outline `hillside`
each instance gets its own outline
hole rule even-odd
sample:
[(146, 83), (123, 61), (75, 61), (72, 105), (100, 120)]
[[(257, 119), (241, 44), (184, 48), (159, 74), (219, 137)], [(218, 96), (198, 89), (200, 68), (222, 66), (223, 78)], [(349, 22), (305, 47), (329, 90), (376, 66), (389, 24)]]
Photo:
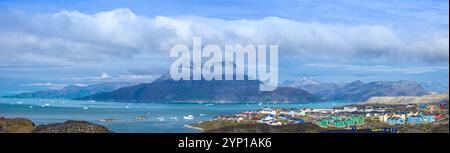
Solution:
[(119, 88), (134, 85), (134, 83), (118, 82), (106, 82), (108, 83), (103, 83), (86, 86), (79, 86), (71, 85), (58, 90), (48, 90), (40, 91), (25, 93), (9, 96), (5, 96), (3, 97), (10, 98), (65, 98), (69, 99), (82, 97), (101, 92), (105, 92), (112, 91)]
[(449, 100), (449, 95), (448, 93), (444, 93), (442, 94), (432, 94), (421, 96), (397, 96), (395, 97), (391, 96), (377, 97), (373, 97), (368, 100), (362, 104), (392, 104), (396, 105), (401, 104), (410, 104), (427, 103), (431, 103), (447, 101)]
[(259, 91), (259, 87), (260, 81), (254, 80), (242, 80), (238, 81), (234, 80), (209, 81), (201, 80), (184, 80), (176, 81), (163, 77), (151, 83), (146, 83), (128, 87), (121, 88), (111, 92), (104, 92), (76, 99), (81, 100), (117, 101), (140, 101), (144, 102), (149, 101), (157, 101), (155, 102), (166, 101), (172, 102), (176, 101), (197, 102), (211, 101), (216, 102), (294, 102), (302, 102), (319, 101), (320, 99), (313, 95), (301, 89), (286, 87), (280, 87), (273, 91), (267, 92), (263, 92)]
[(379, 96), (420, 96), (424, 95), (428, 93), (421, 85), (416, 82), (412, 81), (380, 81), (365, 83), (361, 81), (355, 81), (347, 84), (323, 83), (306, 84), (296, 87), (304, 90), (324, 99), (331, 100), (346, 100), (358, 102), (362, 102), (367, 100), (372, 97)]

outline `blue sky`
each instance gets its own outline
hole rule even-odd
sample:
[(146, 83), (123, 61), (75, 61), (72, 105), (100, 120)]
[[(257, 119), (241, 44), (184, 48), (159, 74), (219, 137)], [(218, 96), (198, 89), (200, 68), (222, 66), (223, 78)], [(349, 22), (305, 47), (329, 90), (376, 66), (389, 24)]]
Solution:
[(423, 83), (430, 83), (448, 86), (448, 59), (449, 0), (387, 0), (377, 1), (355, 0), (321, 0), (301, 0), (270, 1), (260, 0), (157, 0), (153, 1), (141, 0), (124, 1), (120, 0), (54, 0), (50, 1), (10, 0), (0, 0), (0, 94), (5, 94), (40, 89), (56, 88), (69, 84), (86, 84), (104, 81), (146, 81), (158, 74), (166, 73), (172, 60), (168, 56), (168, 47), (174, 43), (188, 43), (192, 36), (202, 36), (205, 43), (237, 42), (264, 43), (275, 43), (280, 45), (280, 80), (297, 80), (305, 75), (323, 82), (348, 82), (356, 80), (370, 81), (387, 80), (413, 80)]

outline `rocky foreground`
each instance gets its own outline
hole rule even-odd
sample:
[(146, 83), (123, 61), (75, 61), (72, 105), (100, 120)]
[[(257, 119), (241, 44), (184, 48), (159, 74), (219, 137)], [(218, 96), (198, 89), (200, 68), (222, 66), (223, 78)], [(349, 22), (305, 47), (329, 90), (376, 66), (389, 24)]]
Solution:
[(34, 124), (31, 120), (23, 118), (6, 118), (0, 117), (0, 133), (112, 133), (108, 129), (100, 125), (95, 124), (85, 121), (74, 121), (70, 120), (63, 123), (57, 123), (42, 125), (38, 125)]

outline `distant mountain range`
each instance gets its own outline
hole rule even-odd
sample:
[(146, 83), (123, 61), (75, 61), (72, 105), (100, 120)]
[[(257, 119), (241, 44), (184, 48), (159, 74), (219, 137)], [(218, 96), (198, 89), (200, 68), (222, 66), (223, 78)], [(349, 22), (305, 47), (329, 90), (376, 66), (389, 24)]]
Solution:
[(143, 83), (139, 84), (133, 83), (118, 83), (114, 82), (104, 83), (87, 86), (69, 86), (59, 90), (50, 90), (19, 94), (6, 97), (11, 98), (61, 98), (83, 100), (112, 101), (124, 101), (131, 102), (135, 101), (142, 102), (177, 102), (181, 101), (186, 102), (311, 102), (329, 100), (340, 100), (360, 102), (367, 101), (370, 97), (389, 96), (420, 96), (428, 94), (428, 91), (424, 89), (421, 85), (413, 81), (381, 81), (365, 83), (361, 81), (355, 81), (347, 84), (327, 83), (321, 83), (317, 81), (306, 78), (301, 81), (287, 81), (275, 90), (270, 92), (263, 92), (259, 91), (260, 80), (223, 80), (219, 81), (193, 80), (185, 80), (175, 81), (167, 77), (163, 76), (158, 79), (150, 83)]
[(427, 89), (425, 90), (435, 92), (442, 93), (449, 92), (449, 83), (447, 82), (434, 82), (431, 81), (427, 82), (420, 82), (420, 83), (424, 89)]
[(48, 90), (40, 91), (25, 93), (9, 96), (5, 96), (3, 97), (10, 98), (63, 98), (70, 99), (82, 97), (90, 95), (101, 92), (107, 92), (115, 90), (124, 87), (134, 85), (137, 83), (117, 82), (106, 82), (108, 83), (103, 83), (85, 86), (81, 86), (71, 85), (58, 90)]
[(208, 101), (217, 102), (302, 102), (319, 101), (319, 98), (301, 89), (289, 87), (280, 87), (273, 91), (269, 92), (263, 92), (259, 91), (259, 87), (260, 81), (256, 80), (224, 80), (218, 81), (214, 80), (210, 81), (200, 80), (185, 80), (175, 81), (166, 77), (162, 77), (150, 83), (139, 84), (134, 86), (121, 88), (115, 91), (99, 93), (76, 99), (83, 100), (116, 101), (158, 101), (156, 102), (167, 101), (204, 102)]
[(428, 93), (421, 85), (413, 81), (381, 81), (365, 83), (361, 81), (355, 81), (347, 84), (325, 83), (302, 84), (295, 87), (299, 88), (309, 92), (319, 97), (330, 100), (338, 100), (361, 101), (367, 101), (370, 97), (379, 96), (420, 96), (424, 95)]

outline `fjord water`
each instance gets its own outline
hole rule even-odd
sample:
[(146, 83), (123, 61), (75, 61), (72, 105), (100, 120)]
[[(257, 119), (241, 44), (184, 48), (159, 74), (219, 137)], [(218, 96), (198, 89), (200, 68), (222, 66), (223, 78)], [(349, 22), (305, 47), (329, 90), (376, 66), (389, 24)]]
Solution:
[[(257, 110), (266, 107), (293, 108), (329, 108), (351, 104), (348, 102), (339, 102), (335, 101), (308, 103), (282, 104), (268, 104), (246, 103), (219, 104), (205, 103), (133, 103), (111, 102), (80, 101), (61, 99), (26, 99), (0, 98), (0, 116), (11, 118), (16, 117), (22, 117), (30, 119), (37, 124), (46, 124), (50, 123), (63, 122), (67, 120), (83, 120), (102, 125), (115, 132), (119, 132), (132, 133), (137, 132), (141, 133), (145, 132), (154, 133), (169, 132), (167, 133), (192, 132), (199, 132), (198, 130), (187, 128), (184, 125), (212, 119), (217, 116), (233, 114), (245, 111)], [(101, 122), (102, 119), (115, 119), (112, 123)], [(183, 116), (193, 115), (194, 119), (184, 119)], [(145, 116), (145, 119), (137, 119), (141, 116)]]

